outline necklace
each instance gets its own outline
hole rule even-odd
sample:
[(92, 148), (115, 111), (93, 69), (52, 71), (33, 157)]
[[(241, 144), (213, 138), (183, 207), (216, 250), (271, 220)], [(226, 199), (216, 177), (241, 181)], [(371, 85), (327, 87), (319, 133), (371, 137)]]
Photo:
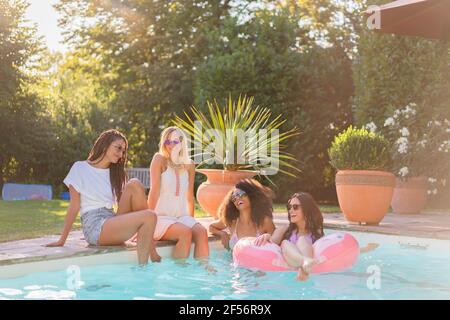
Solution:
[(172, 161), (171, 158), (168, 158), (168, 165), (173, 168), (176, 169), (184, 169), (184, 165), (182, 164), (178, 164)]

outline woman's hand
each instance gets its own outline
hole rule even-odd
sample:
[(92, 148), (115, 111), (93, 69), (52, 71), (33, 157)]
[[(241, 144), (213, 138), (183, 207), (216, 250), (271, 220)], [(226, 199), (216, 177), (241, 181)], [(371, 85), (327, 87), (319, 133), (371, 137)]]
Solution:
[(226, 232), (222, 232), (220, 236), (222, 244), (225, 248), (229, 250), (231, 248), (229, 247), (230, 235)]
[(135, 235), (130, 238), (127, 242), (137, 243), (137, 232)]
[(45, 245), (47, 247), (59, 247), (64, 246), (65, 242), (63, 239), (59, 239), (58, 241), (50, 243)]
[(261, 246), (266, 244), (266, 243), (270, 242), (271, 236), (269, 233), (264, 233), (266, 234), (261, 235), (254, 240), (254, 244), (257, 246)]

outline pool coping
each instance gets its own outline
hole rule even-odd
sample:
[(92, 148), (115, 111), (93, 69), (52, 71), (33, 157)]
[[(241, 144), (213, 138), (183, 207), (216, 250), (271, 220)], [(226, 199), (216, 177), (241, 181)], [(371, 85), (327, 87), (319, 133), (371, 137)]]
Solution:
[[(79, 229), (71, 232), (64, 247), (46, 248), (45, 244), (58, 240), (57, 234), (39, 238), (0, 243), (0, 267), (39, 261), (81, 257), (108, 253), (137, 250), (134, 243), (128, 243), (123, 246), (89, 246), (82, 238), (82, 233)], [(346, 221), (341, 213), (330, 213), (324, 214), (324, 228), (343, 231), (350, 231), (412, 237), (450, 240), (450, 213), (440, 212), (430, 212), (417, 215), (401, 215), (389, 213), (378, 226), (357, 224)], [(274, 223), (278, 226), (288, 223), (287, 214), (283, 213), (274, 213)], [(213, 220), (212, 216), (204, 218), (196, 218), (206, 229)], [(157, 241), (157, 248), (174, 246), (173, 242), (169, 241)], [(216, 241), (219, 239), (209, 233), (209, 242)]]

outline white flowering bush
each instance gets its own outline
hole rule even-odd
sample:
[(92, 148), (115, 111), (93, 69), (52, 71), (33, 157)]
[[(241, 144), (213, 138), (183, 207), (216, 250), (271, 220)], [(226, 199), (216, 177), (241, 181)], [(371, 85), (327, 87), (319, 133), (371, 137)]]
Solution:
[[(405, 179), (409, 177), (424, 176), (428, 177), (431, 184), (439, 182), (445, 186), (446, 181), (435, 177), (441, 177), (450, 170), (450, 121), (447, 119), (428, 119), (428, 114), (418, 114), (416, 103), (410, 103), (405, 107), (395, 110), (392, 116), (387, 118), (384, 123), (383, 131), (385, 135), (393, 144), (391, 152), (393, 163), (393, 171), (398, 176)], [(433, 188), (428, 192), (431, 194), (437, 194), (437, 189)], [(427, 110), (427, 108), (419, 108), (422, 110)]]

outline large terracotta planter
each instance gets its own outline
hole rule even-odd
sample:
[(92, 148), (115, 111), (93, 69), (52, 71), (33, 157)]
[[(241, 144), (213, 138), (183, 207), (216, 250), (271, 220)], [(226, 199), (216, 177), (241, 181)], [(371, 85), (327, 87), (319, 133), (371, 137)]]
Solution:
[(206, 175), (208, 179), (200, 185), (197, 191), (197, 200), (202, 208), (212, 216), (218, 219), (218, 209), (226, 195), (240, 180), (254, 177), (258, 171), (242, 170), (235, 171), (212, 169), (198, 169), (196, 171)]
[(391, 173), (382, 171), (360, 170), (342, 170), (337, 172), (336, 177), (336, 186), (339, 204), (342, 211), (347, 221), (371, 224), (378, 224), (384, 217), (389, 209), (393, 194), (395, 182), (395, 176)]
[(413, 177), (403, 181), (397, 177), (392, 201), (391, 206), (394, 213), (413, 214), (419, 213), (425, 208), (427, 201), (427, 181), (426, 177)]

